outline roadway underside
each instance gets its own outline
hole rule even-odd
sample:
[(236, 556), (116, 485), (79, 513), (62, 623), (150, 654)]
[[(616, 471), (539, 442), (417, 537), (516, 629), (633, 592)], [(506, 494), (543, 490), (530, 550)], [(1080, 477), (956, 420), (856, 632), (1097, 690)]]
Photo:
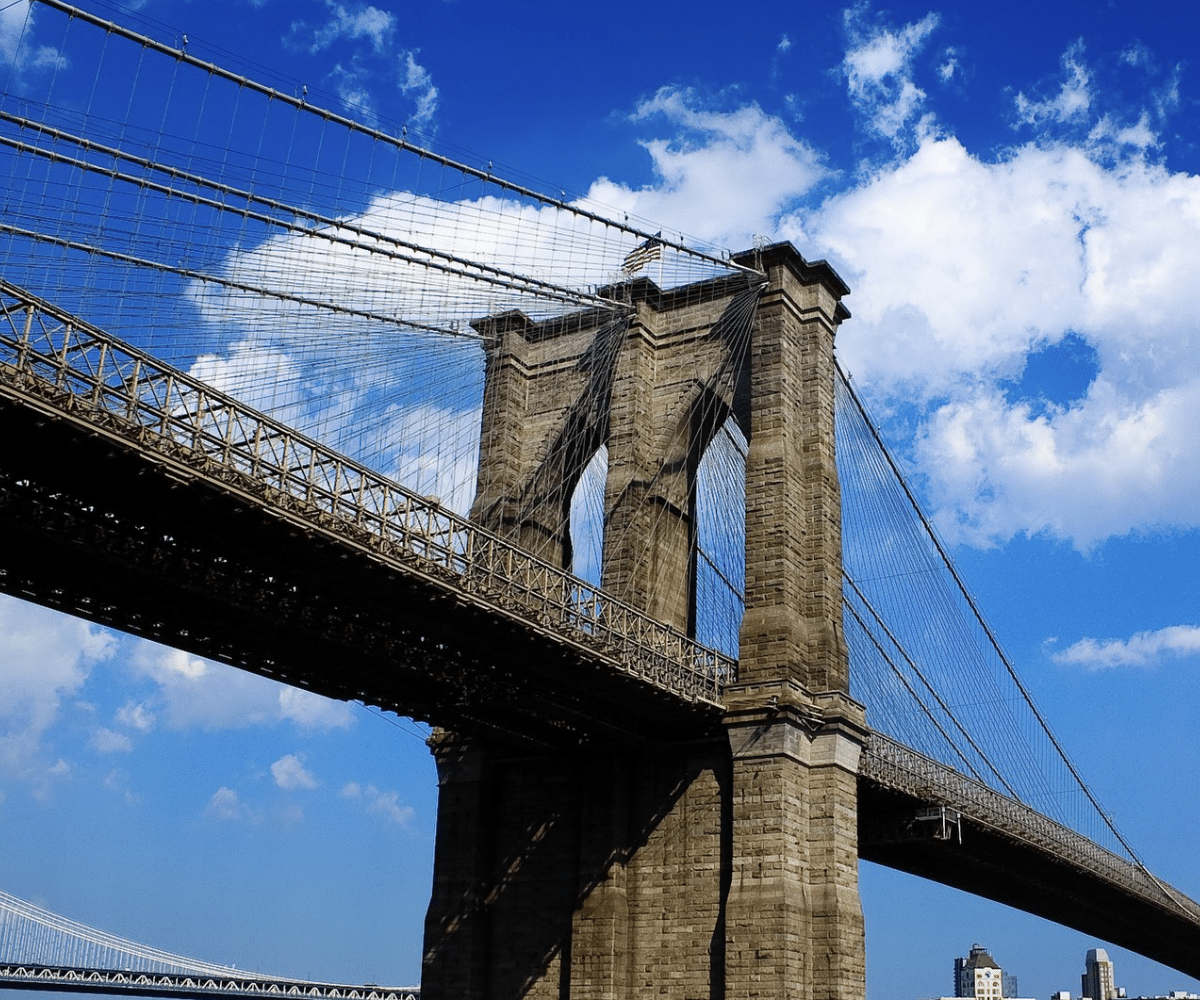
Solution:
[(1064, 859), (966, 819), (962, 821), (961, 842), (953, 829), (949, 838), (940, 840), (941, 826), (933, 822), (913, 822), (913, 817), (929, 804), (859, 779), (859, 855), (863, 859), (928, 879), (1029, 912), (1131, 950), (1191, 976), (1200, 978), (1200, 942), (1196, 914), (1188, 915), (1169, 905), (1157, 905), (1084, 872)]
[(338, 699), (357, 700), (461, 732), (507, 736), (561, 748), (599, 741), (666, 741), (718, 731), (720, 712), (628, 676), (600, 653), (482, 606), (450, 586), (351, 544), (333, 529), (313, 525), (114, 435), (0, 394), (0, 591)]
[[(339, 699), (358, 700), (454, 730), (559, 748), (723, 738), (719, 709), (686, 700), (622, 672), (601, 656), (475, 603), (441, 583), (378, 557), (328, 529), (305, 523), (175, 461), (141, 451), (131, 442), (70, 418), (53, 416), (0, 393), (0, 591)], [(964, 821), (962, 842), (933, 839), (908, 822), (923, 803), (859, 778), (860, 857), (1011, 905), (1139, 952), (1192, 976), (1200, 976), (1200, 940), (1195, 919), (1128, 895), (1061, 860), (981, 826)]]

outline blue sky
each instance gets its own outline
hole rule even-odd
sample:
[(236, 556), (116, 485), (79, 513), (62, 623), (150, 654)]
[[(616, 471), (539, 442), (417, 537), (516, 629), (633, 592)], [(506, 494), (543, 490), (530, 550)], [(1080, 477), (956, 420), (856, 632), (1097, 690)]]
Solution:
[[(1200, 898), (1194, 839), (1200, 808), (1192, 777), (1200, 763), (1196, 670), (1200, 665), (1200, 340), (1194, 332), (1200, 309), (1200, 16), (1181, 3), (759, 5), (747, 13), (716, 4), (666, 5), (436, 2), (406, 5), (308, 0), (145, 0), (134, 9), (92, 1), (84, 6), (167, 39), (187, 34), (193, 53), (373, 120), (397, 122), (461, 155), (738, 250), (758, 236), (792, 240), (808, 258), (828, 257), (853, 289), (838, 349), (907, 466), (985, 612), (1085, 777), (1155, 873)], [(0, 887), (102, 929), (212, 961), (316, 978), (401, 982), (417, 979), (435, 819), (433, 771), (419, 729), (4, 599), (0, 624)], [(933, 996), (948, 990), (952, 958), (983, 942), (1029, 997), (1076, 987), (1089, 938), (928, 883), (863, 866), (871, 1000)], [(0, 9), (0, 59), (31, 75), (53, 64), (53, 37), (15, 54), (25, 3)], [(1111, 946), (1119, 981), (1132, 996), (1200, 985)], [(50, 21), (34, 9), (34, 32)]]

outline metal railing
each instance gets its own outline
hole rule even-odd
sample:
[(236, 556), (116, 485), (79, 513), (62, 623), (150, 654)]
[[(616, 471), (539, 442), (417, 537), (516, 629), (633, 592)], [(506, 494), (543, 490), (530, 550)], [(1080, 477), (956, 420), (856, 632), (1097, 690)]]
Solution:
[(986, 785), (881, 734), (873, 732), (863, 749), (859, 773), (881, 786), (910, 795), (923, 801), (953, 808), (965, 818), (1016, 841), (1040, 849), (1068, 863), (1119, 885), (1130, 893), (1163, 906), (1180, 910), (1200, 921), (1200, 906), (1155, 878), (1140, 865), (1112, 853), (1095, 842), (1018, 801), (996, 791)]
[(124, 438), (138, 450), (158, 454), (275, 509), (363, 545), (392, 564), (435, 581), (505, 616), (519, 618), (541, 633), (572, 644), (627, 673), (689, 701), (720, 706), (720, 688), (736, 679), (736, 663), (586, 582), (527, 553), (501, 537), (312, 440), (13, 285), (0, 279), (0, 391)]
[(0, 988), (53, 990), (67, 992), (132, 993), (142, 995), (193, 997), (210, 993), (242, 997), (305, 998), (312, 1000), (420, 1000), (420, 987), (353, 986), (261, 977), (229, 970), (223, 975), (202, 975), (151, 973), (128, 970), (97, 969), (0, 963)]

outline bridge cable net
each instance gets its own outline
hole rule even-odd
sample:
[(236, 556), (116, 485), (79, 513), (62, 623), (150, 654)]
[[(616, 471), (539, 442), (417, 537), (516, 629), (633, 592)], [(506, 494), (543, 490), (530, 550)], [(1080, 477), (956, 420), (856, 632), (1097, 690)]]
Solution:
[(974, 603), (845, 373), (839, 368), (836, 390), (838, 458), (843, 510), (844, 628), (850, 653), (853, 694), (868, 705), (867, 722), (875, 730), (1027, 806), (1137, 865), (1175, 903), (1177, 895), (1153, 878), (1079, 775)]
[(135, 31), (58, 0), (37, 0), (29, 8), (0, 99), (0, 175), (4, 188), (0, 235), (0, 277), (395, 480), (464, 514), (474, 494), (485, 358), (479, 320), (518, 311), (537, 323), (587, 310), (616, 322), (630, 313), (629, 280), (640, 271), (667, 289), (721, 276), (753, 274), (719, 250), (559, 192), (551, 195), (440, 151), (430, 138), (296, 83), (262, 84), (205, 57), (220, 52), (141, 17)]
[[(203, 962), (150, 947), (81, 924), (0, 890), (0, 961), (7, 965), (24, 965), (60, 968), (125, 970), (153, 974), (251, 978), (255, 974), (233, 968)], [(263, 977), (278, 981), (280, 977)]]
[[(613, 584), (615, 571), (636, 581), (652, 606), (662, 594), (680, 591), (682, 577), (692, 580), (687, 630), (701, 644), (736, 659), (738, 652), (738, 634), (744, 610), (745, 546), (745, 467), (748, 432), (735, 412), (735, 399), (747, 366), (753, 322), (763, 282), (751, 281), (733, 293), (707, 338), (721, 346), (707, 362), (693, 366), (683, 387), (675, 387), (678, 419), (653, 442), (656, 456), (681, 456), (681, 462), (658, 462), (642, 480), (609, 475), (609, 448), (604, 444), (588, 452), (597, 428), (585, 420), (566, 420), (567, 434), (554, 445), (571, 454), (591, 457), (585, 466), (580, 460), (560, 484), (571, 496), (549, 528), (570, 534), (574, 573), (605, 588)], [(694, 514), (686, 547), (687, 565), (656, 557), (661, 553), (652, 542), (678, 529), (681, 510)], [(519, 522), (531, 517), (547, 500), (535, 476), (511, 516)], [(603, 349), (608, 353), (589, 362), (598, 370), (613, 370), (624, 339), (622, 330)], [(611, 391), (611, 386), (592, 386), (576, 401), (575, 410), (587, 413), (595, 402), (593, 395)], [(640, 491), (631, 512), (617, 513), (634, 489)]]

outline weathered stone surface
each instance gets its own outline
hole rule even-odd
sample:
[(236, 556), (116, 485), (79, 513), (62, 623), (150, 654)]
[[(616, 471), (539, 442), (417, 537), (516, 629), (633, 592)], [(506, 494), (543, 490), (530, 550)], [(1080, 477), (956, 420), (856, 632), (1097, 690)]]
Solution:
[(476, 517), (560, 565), (571, 565), (568, 507), (578, 476), (602, 442), (609, 449), (603, 584), (625, 600), (683, 629), (692, 625), (695, 473), (704, 449), (731, 414), (748, 437), (746, 590), (738, 684), (726, 689), (726, 734), (674, 746), (593, 749), (553, 756), (439, 735), (433, 742), (441, 786), (434, 890), (427, 919), (423, 987), (426, 1000), (523, 997), (849, 1000), (863, 996), (863, 925), (857, 885), (856, 772), (864, 731), (862, 709), (848, 697), (848, 664), (841, 626), (840, 502), (834, 450), (833, 343), (847, 289), (827, 265), (806, 263), (788, 244), (749, 254), (768, 275), (748, 343), (731, 336), (734, 315), (746, 304), (722, 281), (664, 294), (643, 278), (628, 289), (637, 313), (627, 322), (602, 328), (596, 315), (540, 326), (515, 313), (478, 324), (490, 345)]

